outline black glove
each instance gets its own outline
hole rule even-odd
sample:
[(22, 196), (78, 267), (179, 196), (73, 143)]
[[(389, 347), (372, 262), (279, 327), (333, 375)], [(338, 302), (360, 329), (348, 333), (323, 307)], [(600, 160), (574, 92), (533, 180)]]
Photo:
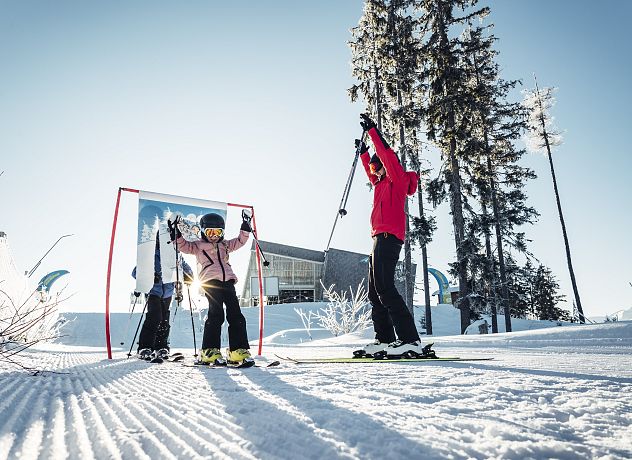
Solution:
[(376, 125), (370, 117), (366, 114), (361, 114), (360, 116), (362, 120), (360, 124), (364, 130), (364, 131), (368, 131), (372, 128), (376, 128)]
[(250, 225), (248, 221), (244, 220), (241, 225), (240, 230), (248, 232), (251, 232), (252, 230)]
[(356, 151), (361, 143), (360, 152), (360, 154), (363, 154), (367, 152), (368, 151), (368, 147), (364, 142), (359, 139), (355, 139), (355, 143)]
[(141, 293), (139, 292), (134, 291), (133, 295), (137, 298), (140, 297)]
[(181, 233), (177, 226), (180, 220), (180, 216), (176, 216), (176, 217), (173, 222), (171, 220), (167, 220), (167, 223), (170, 234), (170, 238), (172, 242), (183, 235)]
[(154, 278), (154, 284), (157, 284), (161, 282), (161, 274), (157, 273), (155, 273)]
[(243, 231), (251, 232), (252, 230), (250, 224), (251, 218), (252, 220), (252, 215), (246, 212), (246, 210), (242, 210), (242, 223), (240, 229)]

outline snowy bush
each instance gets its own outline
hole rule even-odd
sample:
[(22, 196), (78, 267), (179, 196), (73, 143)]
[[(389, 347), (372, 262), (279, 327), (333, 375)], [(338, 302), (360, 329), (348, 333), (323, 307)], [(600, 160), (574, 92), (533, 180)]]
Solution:
[(298, 308), (294, 308), (294, 310), (299, 316), (303, 324), (304, 328), (308, 335), (311, 341), (313, 339), (311, 334), (311, 330), (312, 320), (316, 318), (317, 316), (313, 311), (309, 310), (306, 312)]
[(319, 322), (320, 326), (328, 330), (335, 336), (352, 332), (363, 329), (370, 325), (371, 321), (371, 310), (368, 305), (368, 294), (364, 287), (364, 280), (361, 281), (354, 295), (353, 289), (350, 286), (351, 299), (348, 301), (346, 290), (340, 294), (334, 290), (334, 283), (328, 288), (321, 284), (323, 287), (325, 296), (329, 301), (327, 306), (313, 316)]

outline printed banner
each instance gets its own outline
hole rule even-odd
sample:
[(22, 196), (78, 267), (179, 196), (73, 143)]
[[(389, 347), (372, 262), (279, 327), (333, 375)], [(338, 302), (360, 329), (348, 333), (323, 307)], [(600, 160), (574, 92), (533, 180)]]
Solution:
[[(226, 221), (227, 207), (226, 203), (140, 191), (139, 196), (137, 251), (136, 291), (146, 293), (150, 291), (154, 283), (154, 277), (156, 270), (160, 271), (164, 283), (176, 281), (176, 258), (175, 247), (170, 242), (167, 220), (173, 221), (177, 214), (182, 219), (179, 228), (184, 238), (189, 241), (200, 239), (199, 221), (201, 216), (208, 213), (215, 213), (221, 215)], [(155, 267), (154, 261), (157, 248), (160, 252), (160, 267)]]

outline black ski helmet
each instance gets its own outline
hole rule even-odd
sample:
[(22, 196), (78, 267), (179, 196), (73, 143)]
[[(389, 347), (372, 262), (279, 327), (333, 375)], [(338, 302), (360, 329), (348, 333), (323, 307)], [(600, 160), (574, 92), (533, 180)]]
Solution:
[(214, 213), (210, 213), (202, 216), (200, 220), (200, 226), (202, 230), (206, 228), (220, 228), (225, 229), (225, 222), (222, 216), (218, 214)]
[[(205, 241), (209, 241), (203, 231), (207, 228), (220, 228), (225, 229), (225, 222), (222, 216), (215, 213), (210, 213), (202, 216), (200, 220), (201, 238)], [(224, 239), (223, 236), (218, 240), (221, 241)]]

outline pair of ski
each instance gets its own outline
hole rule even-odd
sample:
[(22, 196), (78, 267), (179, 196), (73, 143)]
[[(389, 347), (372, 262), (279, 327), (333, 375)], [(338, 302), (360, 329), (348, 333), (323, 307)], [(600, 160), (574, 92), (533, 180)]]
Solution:
[(431, 343), (422, 348), (421, 353), (409, 351), (401, 355), (387, 355), (386, 351), (377, 352), (372, 355), (368, 355), (362, 350), (353, 351), (354, 356), (350, 358), (343, 357), (335, 358), (296, 359), (289, 357), (276, 356), (282, 359), (298, 364), (327, 364), (368, 363), (406, 363), (410, 362), (419, 363), (423, 362), (452, 361), (484, 361), (491, 360), (494, 358), (482, 357), (463, 358), (459, 357), (438, 357), (432, 348), (433, 344)]
[(209, 368), (244, 368), (255, 367), (256, 363), (253, 358), (249, 358), (241, 362), (230, 362), (223, 359), (217, 360), (213, 363), (208, 363), (197, 360), (192, 363), (183, 363), (184, 366), (191, 367), (195, 367), (197, 366)]
[(197, 367), (197, 366), (205, 368), (238, 368), (261, 367), (275, 367), (280, 365), (280, 361), (273, 361), (264, 366), (257, 364), (254, 359), (250, 359), (240, 363), (222, 362), (224, 363), (204, 363), (200, 361), (195, 361), (192, 363), (183, 363), (183, 366), (188, 367)]
[[(250, 358), (241, 362), (235, 363), (224, 360), (214, 363), (207, 363), (197, 360), (191, 363), (189, 362), (185, 362), (185, 356), (181, 353), (177, 352), (172, 354), (167, 358), (162, 358), (157, 356), (146, 360), (145, 361), (156, 364), (160, 364), (166, 362), (170, 362), (174, 363), (178, 362), (187, 367), (194, 367), (199, 366), (209, 368), (238, 368), (261, 367), (257, 365), (254, 359)], [(263, 367), (272, 367), (280, 365), (279, 361), (274, 361)]]
[(359, 358), (355, 357), (349, 358), (345, 357), (329, 358), (318, 358), (314, 359), (304, 358), (298, 359), (290, 357), (285, 357), (277, 355), (278, 358), (296, 364), (353, 364), (404, 363), (414, 363), (449, 362), (489, 361), (495, 359), (490, 357), (474, 357), (470, 358), (454, 357), (417, 358), (396, 358), (380, 359), (363, 357)]
[(236, 368), (248, 368), (256, 365), (254, 359), (250, 358), (238, 363), (228, 362), (225, 360), (217, 360), (215, 364), (205, 363), (199, 360), (195, 361), (191, 364), (184, 362), (185, 358), (182, 353), (177, 352), (172, 354), (167, 358), (162, 358), (157, 356), (147, 360), (151, 363), (176, 362), (181, 362), (185, 366), (201, 366), (223, 368), (229, 367)]
[(166, 362), (180, 362), (184, 360), (185, 358), (183, 354), (178, 352), (176, 353), (170, 354), (167, 358), (163, 358), (158, 356), (150, 356), (150, 358), (146, 359), (145, 360), (145, 361), (156, 364), (160, 364)]

